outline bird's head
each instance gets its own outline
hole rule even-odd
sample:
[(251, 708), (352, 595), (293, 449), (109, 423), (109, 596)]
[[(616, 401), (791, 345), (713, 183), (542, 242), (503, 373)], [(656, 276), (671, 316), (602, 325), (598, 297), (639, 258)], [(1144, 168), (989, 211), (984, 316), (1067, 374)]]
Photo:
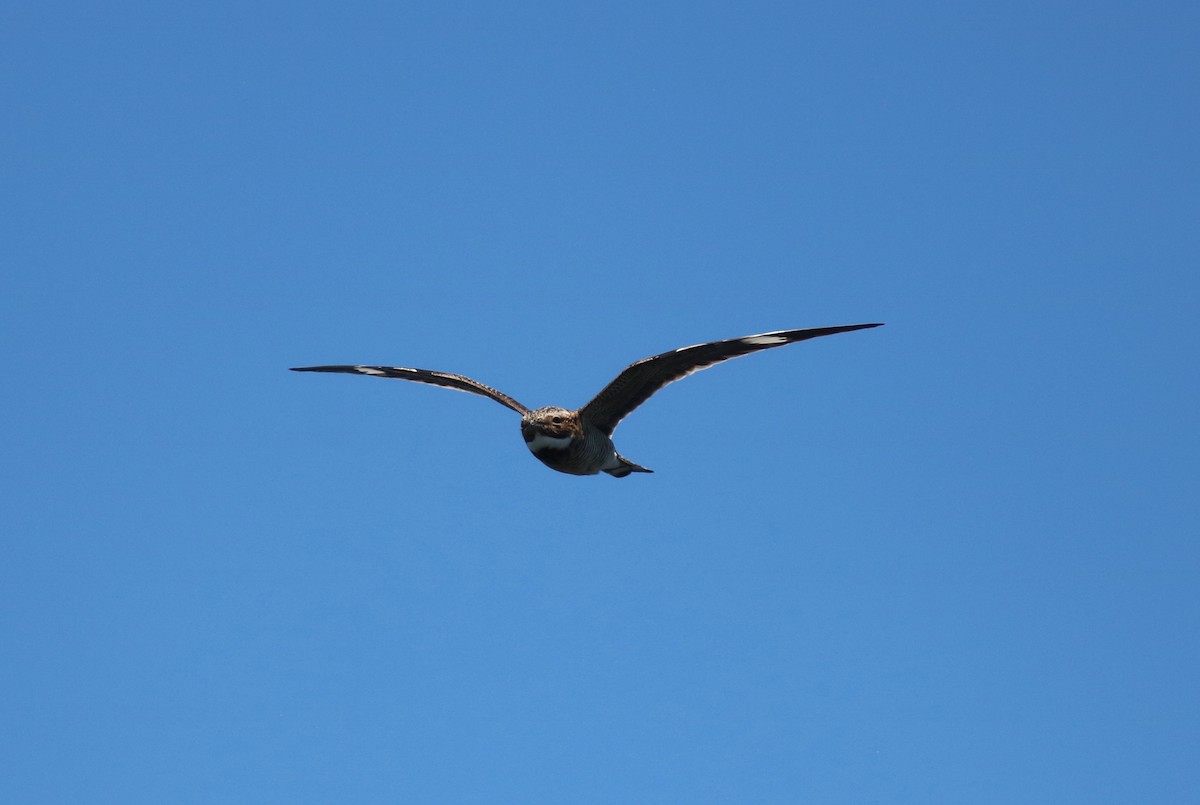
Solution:
[(536, 451), (540, 449), (563, 449), (569, 446), (572, 440), (583, 435), (583, 431), (578, 413), (558, 407), (545, 407), (526, 412), (522, 417), (521, 428), (523, 436), (530, 449)]

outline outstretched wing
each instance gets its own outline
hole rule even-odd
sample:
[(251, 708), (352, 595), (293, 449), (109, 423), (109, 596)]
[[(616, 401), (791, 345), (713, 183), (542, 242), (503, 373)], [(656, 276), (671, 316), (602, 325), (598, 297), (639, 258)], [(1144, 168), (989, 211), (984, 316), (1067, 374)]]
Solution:
[(772, 332), (685, 347), (641, 360), (626, 368), (579, 412), (607, 435), (611, 435), (618, 423), (661, 388), (692, 373), (724, 361), (751, 353), (818, 337), (880, 326), (881, 322)]
[(461, 375), (414, 368), (379, 366), (339, 365), (337, 366), (292, 367), (292, 371), (303, 371), (357, 374), (376, 377), (395, 378), (434, 385), (488, 397), (523, 415), (528, 409), (519, 402), (495, 389)]

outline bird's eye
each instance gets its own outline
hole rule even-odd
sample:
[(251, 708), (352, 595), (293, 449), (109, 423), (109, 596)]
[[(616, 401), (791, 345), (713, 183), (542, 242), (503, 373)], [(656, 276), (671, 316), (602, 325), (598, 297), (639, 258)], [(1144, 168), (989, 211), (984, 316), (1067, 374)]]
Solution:
[(561, 424), (562, 422), (562, 417), (557, 415), (556, 415), (551, 418), (551, 421), (555, 424)]

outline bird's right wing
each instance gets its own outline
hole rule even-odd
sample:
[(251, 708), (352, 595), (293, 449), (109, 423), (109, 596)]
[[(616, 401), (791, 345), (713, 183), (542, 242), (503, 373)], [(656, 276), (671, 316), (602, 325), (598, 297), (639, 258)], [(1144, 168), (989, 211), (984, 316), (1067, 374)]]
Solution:
[(644, 359), (627, 367), (581, 410), (581, 414), (609, 436), (621, 420), (661, 388), (692, 373), (724, 361), (759, 351), (828, 335), (882, 326), (878, 323), (870, 323), (772, 332), (685, 347)]
[(414, 368), (379, 366), (345, 365), (297, 367), (291, 371), (305, 371), (356, 374), (375, 377), (394, 378), (435, 385), (487, 397), (496, 401), (520, 414), (525, 414), (529, 410), (518, 401), (493, 388), (461, 375)]

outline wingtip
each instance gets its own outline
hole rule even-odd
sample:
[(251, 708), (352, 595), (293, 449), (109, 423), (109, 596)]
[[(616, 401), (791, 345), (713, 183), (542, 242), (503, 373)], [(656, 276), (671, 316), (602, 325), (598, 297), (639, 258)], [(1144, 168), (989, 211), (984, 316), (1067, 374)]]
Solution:
[(875, 322), (873, 323), (862, 323), (846, 325), (842, 325), (825, 328), (813, 328), (824, 331), (822, 334), (842, 333), (851, 332), (883, 326), (884, 322)]

